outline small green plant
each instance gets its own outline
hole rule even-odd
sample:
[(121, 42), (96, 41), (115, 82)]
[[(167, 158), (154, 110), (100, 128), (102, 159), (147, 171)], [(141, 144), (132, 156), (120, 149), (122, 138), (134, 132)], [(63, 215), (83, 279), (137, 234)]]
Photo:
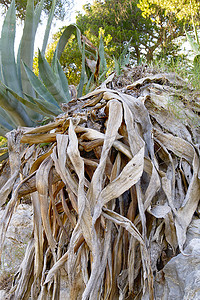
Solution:
[(118, 59), (117, 60), (114, 56), (115, 67), (115, 71), (117, 75), (120, 75), (122, 71), (123, 67), (127, 66), (129, 64), (130, 60), (130, 52), (128, 51), (129, 49), (130, 44), (132, 39), (130, 39), (130, 41), (125, 45), (124, 49), (120, 55)]

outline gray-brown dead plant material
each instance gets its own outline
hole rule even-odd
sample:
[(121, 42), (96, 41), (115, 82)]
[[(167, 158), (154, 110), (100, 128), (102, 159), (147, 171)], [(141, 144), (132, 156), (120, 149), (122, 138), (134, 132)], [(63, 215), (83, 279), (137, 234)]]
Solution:
[(8, 134), (9, 159), (1, 167), (0, 205), (5, 207), (4, 217), (1, 221), (0, 237), (2, 250), (6, 232), (12, 215), (20, 200), (30, 195), (34, 211), (34, 231), (23, 261), (10, 289), (10, 299), (49, 299), (59, 299), (61, 271), (65, 270), (65, 277), (69, 290), (69, 299), (149, 299), (153, 300), (155, 296), (154, 283), (162, 278), (162, 269), (169, 260), (181, 252), (185, 254), (184, 249), (187, 229), (194, 215), (199, 215), (200, 185), (199, 150), (200, 138), (199, 95), (180, 78), (172, 74), (150, 74), (131, 82), (134, 70), (127, 69), (129, 81), (128, 85), (124, 86), (123, 77), (117, 78), (113, 74), (97, 89), (79, 99), (75, 99), (64, 107), (65, 112), (52, 123), (36, 128), (22, 128)]

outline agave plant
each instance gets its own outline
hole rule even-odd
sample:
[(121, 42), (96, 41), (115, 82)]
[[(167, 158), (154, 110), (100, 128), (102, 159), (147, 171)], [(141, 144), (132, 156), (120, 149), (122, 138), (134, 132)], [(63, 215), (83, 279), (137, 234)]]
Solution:
[[(15, 1), (13, 0), (7, 12), (2, 29), (0, 44), (0, 58), (1, 62), (0, 79), (0, 125), (1, 123), (0, 131), (0, 135), (5, 135), (7, 131), (18, 126), (31, 126), (35, 124), (37, 120), (41, 120), (42, 110), (35, 102), (30, 100), (26, 95), (28, 95), (33, 98), (37, 97), (35, 91), (30, 83), (25, 69), (22, 64), (26, 64), (30, 68), (32, 68), (34, 49), (34, 42), (44, 2), (43, 0), (34, 8), (34, 0), (27, 0), (27, 7), (22, 38), (18, 49), (17, 58), (15, 58), (14, 47), (16, 27)], [(50, 28), (49, 26), (52, 21), (56, 0), (52, 1), (52, 6), (44, 38), (42, 50), (44, 51), (47, 44)]]
[[(39, 67), (40, 79), (35, 75), (32, 70), (35, 37), (41, 14), (44, 2), (43, 0), (34, 8), (34, 0), (28, 0), (25, 20), (22, 38), (18, 48), (17, 58), (15, 58), (14, 47), (16, 27), (15, 0), (13, 0), (7, 12), (2, 29), (0, 43), (0, 62), (1, 66), (0, 71), (0, 135), (3, 136), (9, 131), (19, 126), (32, 126), (37, 124), (42, 120), (44, 116), (50, 117), (55, 116), (62, 112), (59, 103), (70, 101), (70, 94), (67, 79), (62, 69), (58, 60), (66, 44), (72, 33), (76, 30), (80, 52), (84, 51), (80, 30), (75, 25), (71, 25), (66, 28), (58, 44), (51, 68), (44, 56), (50, 30), (52, 20), (55, 8), (55, 0), (52, 1), (52, 5), (48, 20), (41, 51), (39, 49)], [(78, 90), (78, 96), (82, 95), (83, 85), (86, 79), (85, 74), (85, 68), (83, 67), (81, 79)], [(85, 59), (83, 56), (84, 62), (83, 66), (85, 66)]]

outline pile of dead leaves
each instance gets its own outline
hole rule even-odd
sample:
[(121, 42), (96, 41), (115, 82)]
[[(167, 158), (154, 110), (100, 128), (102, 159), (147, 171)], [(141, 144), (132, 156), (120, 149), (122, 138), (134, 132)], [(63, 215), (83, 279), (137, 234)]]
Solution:
[(65, 279), (69, 288), (69, 299), (142, 299), (140, 298), (154, 299), (154, 282), (161, 279), (162, 268), (171, 258), (184, 250), (187, 229), (194, 215), (199, 213), (200, 188), (199, 149), (200, 139), (199, 94), (191, 89), (184, 81), (173, 74), (152, 74), (134, 81), (130, 84), (133, 72), (129, 70), (129, 85), (124, 87), (123, 78), (115, 78), (114, 73), (96, 90), (79, 99), (75, 99), (64, 107), (65, 113), (57, 118), (54, 122), (34, 129), (24, 128), (9, 133), (8, 138), (9, 161), (5, 161), (0, 172), (0, 205), (5, 207), (4, 217), (1, 221), (1, 251), (11, 216), (19, 201), (31, 196), (34, 212), (34, 228), (33, 237), (28, 246), (24, 260), (19, 271), (16, 275), (10, 294), (12, 299), (39, 299), (59, 299), (61, 270), (66, 270)]

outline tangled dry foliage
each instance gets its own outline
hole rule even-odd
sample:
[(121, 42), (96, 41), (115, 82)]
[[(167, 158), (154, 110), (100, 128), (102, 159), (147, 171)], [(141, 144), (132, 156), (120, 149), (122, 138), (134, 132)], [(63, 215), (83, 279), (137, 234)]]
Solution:
[[(1, 223), (1, 251), (11, 216), (19, 201), (30, 195), (34, 210), (34, 231), (23, 261), (10, 290), (10, 299), (28, 299), (31, 294), (32, 299), (59, 299), (61, 269), (66, 271), (65, 279), (68, 284), (70, 299), (154, 299), (154, 282), (163, 283), (162, 269), (169, 260), (180, 252), (184, 253), (184, 246), (187, 228), (195, 214), (199, 215), (200, 183), (199, 158), (200, 130), (200, 113), (199, 95), (180, 78), (174, 74), (148, 74), (144, 68), (138, 67), (134, 69), (126, 69), (121, 77), (116, 77), (113, 73), (99, 88), (79, 99), (75, 99), (64, 107), (65, 112), (52, 123), (34, 129), (24, 128), (8, 133), (9, 161), (5, 161), (1, 169), (1, 177), (0, 204), (5, 206), (5, 213)], [(41, 147), (40, 143), (49, 143), (48, 145)]]

